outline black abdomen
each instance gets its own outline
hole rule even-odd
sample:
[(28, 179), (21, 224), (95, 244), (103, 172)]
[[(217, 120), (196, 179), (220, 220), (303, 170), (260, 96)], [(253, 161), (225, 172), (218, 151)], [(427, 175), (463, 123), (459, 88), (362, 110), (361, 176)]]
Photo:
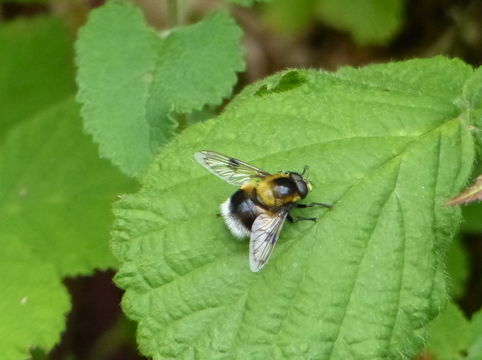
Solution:
[(260, 214), (259, 209), (255, 203), (251, 199), (249, 194), (245, 190), (240, 189), (233, 194), (230, 199), (230, 210), (231, 214), (239, 220), (247, 229), (251, 229), (253, 223), (257, 216)]

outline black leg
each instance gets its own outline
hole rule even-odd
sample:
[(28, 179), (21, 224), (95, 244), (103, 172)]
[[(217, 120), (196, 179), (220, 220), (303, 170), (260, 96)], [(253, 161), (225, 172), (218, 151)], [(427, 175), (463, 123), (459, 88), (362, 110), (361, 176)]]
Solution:
[(293, 217), (289, 214), (287, 216), (287, 220), (291, 223), (295, 222), (294, 221)]
[(317, 221), (317, 218), (315, 217), (306, 217), (298, 216), (295, 218), (293, 219), (290, 215), (291, 220), (287, 219), (291, 222), (294, 223), (299, 221), (303, 221), (307, 220), (315, 222)]
[(327, 204), (316, 202), (312, 202), (314, 203), (306, 204), (296, 204), (296, 208), (307, 208), (317, 206), (326, 207), (328, 208), (332, 208), (333, 206), (329, 204)]

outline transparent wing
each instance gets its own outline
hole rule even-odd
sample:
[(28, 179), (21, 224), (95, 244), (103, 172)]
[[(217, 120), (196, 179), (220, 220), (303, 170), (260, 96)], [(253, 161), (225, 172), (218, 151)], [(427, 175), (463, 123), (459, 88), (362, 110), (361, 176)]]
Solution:
[(249, 262), (251, 271), (258, 272), (267, 262), (273, 250), (288, 214), (288, 211), (282, 211), (275, 214), (262, 214), (257, 217), (254, 222), (251, 229)]
[(236, 159), (216, 152), (208, 151), (200, 151), (195, 153), (194, 157), (200, 164), (208, 170), (222, 179), (233, 185), (240, 186), (253, 178), (262, 178), (271, 174), (246, 163)]

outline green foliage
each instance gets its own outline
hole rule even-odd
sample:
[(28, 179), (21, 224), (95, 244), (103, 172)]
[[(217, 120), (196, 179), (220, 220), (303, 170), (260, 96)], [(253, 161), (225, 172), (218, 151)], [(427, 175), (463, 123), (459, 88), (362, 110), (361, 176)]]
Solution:
[(54, 265), (61, 275), (89, 274), (95, 268), (106, 268), (116, 265), (106, 243), (112, 218), (110, 205), (117, 194), (133, 188), (125, 178), (107, 161), (98, 159), (97, 151), (88, 136), (82, 134), (78, 107), (73, 100), (69, 100), (36, 117), (22, 123), (9, 133), (0, 152), (0, 196), (3, 200), (0, 204), (0, 237), (5, 239), (17, 237), (27, 244), (39, 258)]
[[(482, 234), (482, 202), (474, 202), (462, 206), (463, 221), (461, 228), (464, 233), (475, 234)], [(473, 177), (475, 178), (482, 174), (482, 164), (480, 160), (480, 152), (478, 155), (479, 159), (473, 171)], [(476, 127), (476, 133), (479, 138), (482, 138), (480, 131), (480, 122)], [(477, 114), (477, 108), (471, 110), (473, 119), (476, 121), (479, 119), (473, 115)], [(482, 119), (482, 114), (480, 116)]]
[(65, 313), (71, 308), (67, 293), (59, 278), (55, 266), (37, 256), (33, 250), (23, 240), (20, 236), (14, 234), (10, 236), (1, 236), (2, 251), (0, 253), (0, 263), (2, 294), (0, 301), (0, 311), (2, 315), (0, 323), (0, 348), (2, 352), (2, 360), (17, 360), (29, 358), (30, 347), (34, 345), (49, 350), (59, 339), (59, 335), (65, 326)]
[(222, 13), (215, 13), (196, 24), (174, 29), (168, 33), (160, 35), (147, 25), (139, 9), (126, 3), (112, 1), (92, 12), (86, 25), (80, 32), (77, 44), (78, 82), (80, 90), (77, 98), (83, 104), (82, 111), (85, 128), (99, 144), (101, 155), (109, 159), (128, 175), (138, 175), (142, 173), (158, 151), (172, 136), (177, 125), (176, 114), (199, 110), (206, 104), (218, 104), (229, 95), (236, 80), (236, 72), (244, 69), (240, 44), (241, 32), (229, 15)]
[(404, 0), (319, 0), (318, 13), (321, 19), (330, 25), (341, 30), (345, 30), (350, 32), (356, 42), (362, 45), (380, 45), (385, 43), (393, 37), (399, 29), (401, 25)]
[(298, 32), (304, 30), (310, 26), (314, 19), (320, 20), (334, 28), (349, 32), (357, 43), (361, 45), (383, 45), (394, 37), (402, 25), (404, 0), (300, 0), (296, 1), (288, 0), (277, 0), (265, 6), (264, 11), (267, 22), (277, 30), (284, 32)]
[[(344, 68), (334, 74), (314, 71), (290, 71), (278, 74), (246, 88), (218, 118), (192, 126), (164, 148), (150, 168), (140, 192), (122, 198), (115, 206), (116, 223), (111, 247), (122, 264), (115, 280), (126, 291), (123, 302), (125, 312), (139, 323), (138, 342), (142, 352), (157, 359), (203, 358), (274, 359), (398, 359), (418, 353), (423, 344), (427, 324), (445, 304), (447, 298), (444, 261), (449, 241), (461, 217), (458, 208), (444, 206), (444, 201), (453, 196), (464, 186), (470, 173), (474, 155), (474, 143), (469, 128), (470, 110), (478, 107), (470, 101), (476, 94), (463, 89), (474, 74), (471, 68), (459, 61), (438, 58), (372, 66), (360, 69)], [(236, 190), (196, 165), (192, 153), (202, 149), (221, 151), (270, 171), (298, 170), (309, 163), (314, 189), (307, 201), (320, 201), (335, 204), (332, 210), (319, 209), (303, 210), (320, 219), (317, 223), (299, 223), (286, 225), (270, 262), (260, 273), (250, 273), (248, 266), (248, 243), (234, 240), (217, 214), (220, 203)]]
[(264, 15), (268, 23), (278, 31), (291, 33), (300, 31), (306, 29), (315, 15), (314, 11), (317, 5), (317, 0), (299, 0), (295, 1), (289, 0), (278, 0), (271, 2), (264, 7)]
[(482, 355), (482, 310), (474, 314), (471, 321), (467, 320), (455, 304), (449, 303), (447, 307), (430, 325), (430, 340), (428, 348), (429, 353), (435, 356), (437, 360), (479, 360)]
[(467, 233), (478, 234), (482, 233), (482, 203), (474, 203), (462, 207), (462, 211), (464, 220), (463, 219), (462, 228), (463, 232)]
[(462, 296), (465, 289), (466, 281), (469, 274), (469, 266), (466, 251), (460, 239), (456, 238), (452, 243), (448, 251), (448, 256), (446, 261), (447, 265), (447, 270), (449, 275), (450, 281), (450, 293), (451, 297), (456, 298)]
[(2, 317), (0, 324), (0, 347), (4, 359), (25, 359), (31, 347), (36, 346), (49, 350), (59, 339), (59, 335), (64, 327), (65, 315), (70, 306), (67, 293), (61, 282), (64, 275), (88, 274), (95, 268), (112, 267), (115, 263), (107, 245), (108, 232), (112, 219), (110, 204), (118, 193), (133, 189), (128, 180), (106, 161), (98, 159), (96, 148), (88, 137), (82, 133), (78, 106), (71, 99), (14, 127), (7, 135), (0, 151), (0, 199), (0, 236), (2, 247), (0, 258), (3, 294), (0, 306)]
[[(33, 115), (38, 111), (63, 99), (74, 91), (72, 52), (72, 45), (64, 25), (59, 19), (48, 17), (40, 17), (32, 20), (18, 20), (8, 23), (0, 24), (0, 93), (1, 117), (0, 140), (5, 135), (8, 128), (17, 123)], [(44, 88), (48, 83), (48, 91)]]

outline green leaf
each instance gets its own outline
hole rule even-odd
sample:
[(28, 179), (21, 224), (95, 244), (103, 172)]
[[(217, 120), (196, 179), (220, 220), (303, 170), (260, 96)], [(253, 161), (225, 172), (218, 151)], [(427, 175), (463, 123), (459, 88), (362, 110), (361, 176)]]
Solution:
[(472, 333), (471, 339), (471, 343), (481, 342), (482, 338), (482, 309), (479, 309), (479, 311), (472, 315), (471, 322), (470, 321), (471, 335)]
[(132, 183), (107, 161), (98, 159), (96, 147), (88, 136), (82, 133), (78, 106), (70, 99), (12, 129), (0, 151), (0, 199), (0, 239), (17, 238), (29, 246), (39, 259), (54, 266), (61, 275), (75, 275), (91, 273), (94, 269), (111, 267), (116, 264), (108, 248), (108, 235), (112, 220), (111, 205), (117, 194), (134, 189)]
[(332, 27), (350, 32), (356, 42), (361, 45), (381, 45), (387, 43), (398, 31), (401, 25), (403, 18), (403, 0), (320, 0), (317, 13), (321, 19)]
[(30, 348), (35, 346), (45, 349), (50, 349), (59, 341), (61, 332), (65, 326), (65, 313), (70, 310), (70, 303), (67, 291), (62, 284), (54, 266), (38, 258), (32, 250), (17, 236), (7, 236), (1, 235), (0, 270), (2, 274), (1, 284), (2, 292), (0, 299), (0, 311), (2, 315), (0, 323), (0, 349), (2, 349), (2, 359), (9, 360), (21, 360), (29, 358)]
[(161, 146), (174, 134), (176, 113), (189, 113), (194, 110), (200, 110), (206, 104), (218, 104), (229, 95), (236, 80), (236, 72), (244, 69), (240, 44), (241, 31), (226, 13), (215, 13), (194, 25), (177, 28), (161, 36), (146, 24), (140, 10), (129, 4), (112, 1), (101, 8), (92, 12), (87, 24), (80, 32), (77, 44), (78, 82), (80, 90), (78, 98), (83, 105), (82, 110), (85, 128), (99, 144), (101, 155), (109, 159), (129, 175), (141, 175)]
[(437, 360), (461, 360), (465, 357), (463, 355), (470, 341), (471, 334), (471, 330), (469, 322), (455, 304), (449, 303), (447, 307), (430, 325), (430, 333), (431, 331), (430, 341), (428, 349), (430, 353), (434, 355)]
[[(474, 72), (461, 61), (438, 58), (386, 64), (357, 69), (346, 68), (334, 73), (303, 70), (280, 73), (246, 88), (218, 118), (188, 128), (159, 154), (145, 179), (140, 192), (123, 197), (115, 206), (116, 223), (111, 246), (122, 265), (115, 280), (125, 291), (123, 307), (128, 316), (138, 321), (138, 343), (143, 353), (156, 359), (175, 359), (195, 357), (209, 359), (400, 359), (417, 354), (424, 343), (425, 326), (443, 307), (447, 299), (444, 260), (449, 241), (460, 220), (460, 209), (444, 206), (444, 201), (458, 192), (467, 181), (474, 157), (474, 143), (466, 122), (468, 114), (458, 104), (467, 98), (461, 91)], [(248, 241), (236, 241), (216, 214), (220, 205), (235, 189), (209, 173), (193, 160), (193, 152), (203, 149), (220, 151), (270, 171), (287, 170), (299, 171), (307, 164), (311, 166), (309, 178), (315, 186), (306, 201), (321, 201), (333, 204), (333, 209), (305, 209), (298, 212), (319, 218), (317, 223), (286, 224), (270, 262), (260, 273), (250, 273), (248, 265)]]
[[(466, 233), (478, 234), (482, 233), (482, 202), (476, 202), (474, 203), (470, 203), (461, 207), (462, 209), (463, 221), (461, 225), (461, 230)], [(478, 155), (478, 159), (472, 172), (473, 176), (472, 183), (478, 175), (482, 174), (482, 163), (480, 160), (480, 152)], [(479, 118), (474, 115), (477, 114), (477, 108), (474, 109), (468, 106), (471, 116), (471, 120), (473, 120), (476, 124), (482, 120), (482, 111)], [(474, 127), (470, 127), (479, 143), (482, 138), (482, 132), (476, 128), (480, 125), (476, 125), (474, 132)], [(481, 71), (476, 71), (478, 75)], [(472, 95), (472, 100), (476, 96)]]
[(311, 22), (314, 16), (314, 12), (317, 2), (316, 0), (299, 0), (295, 1), (289, 0), (277, 0), (266, 5), (263, 9), (263, 14), (268, 24), (278, 31), (290, 33), (295, 33), (304, 30), (311, 25)]
[(462, 231), (466, 233), (471, 233), (478, 234), (482, 233), (482, 203), (474, 203), (462, 207), (462, 213), (464, 219), (462, 223)]
[(469, 275), (469, 264), (468, 259), (467, 252), (459, 238), (455, 238), (448, 251), (447, 262), (447, 269), (450, 280), (450, 294), (452, 298), (458, 298), (462, 296), (464, 292), (467, 279)]
[(4, 136), (9, 128), (19, 122), (33, 115), (38, 111), (65, 98), (74, 91), (74, 80), (72, 57), (72, 42), (66, 28), (60, 19), (49, 17), (39, 17), (27, 20), (22, 19), (0, 24), (0, 90), (1, 118), (0, 139)]
[(466, 319), (458, 307), (454, 303), (449, 303), (447, 307), (434, 321), (430, 323), (430, 331), (431, 333), (429, 345), (427, 349), (430, 354), (434, 355), (437, 360), (479, 360), (482, 353), (482, 311), (479, 311), (473, 315), (471, 320)]

